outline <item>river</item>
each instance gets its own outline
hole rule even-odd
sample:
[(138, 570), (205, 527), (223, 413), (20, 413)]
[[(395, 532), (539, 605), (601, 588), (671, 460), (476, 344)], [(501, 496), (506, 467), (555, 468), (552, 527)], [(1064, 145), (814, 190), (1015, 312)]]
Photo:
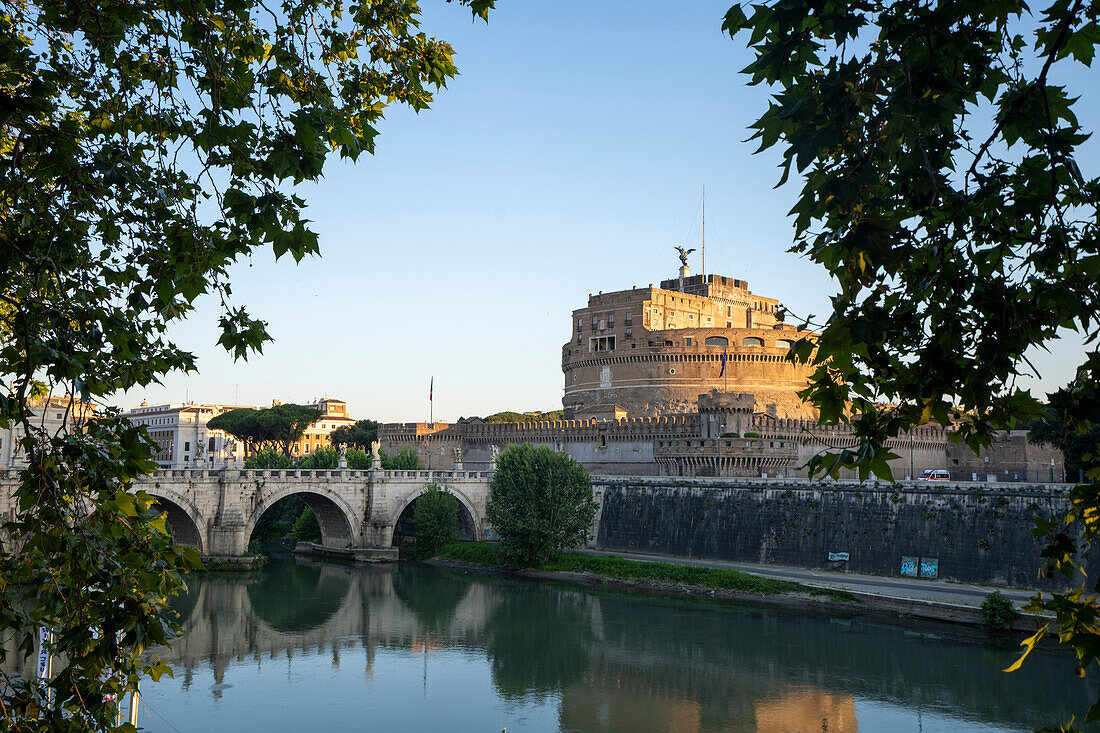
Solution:
[(1016, 674), (999, 672), (1015, 658), (1012, 648), (967, 638), (952, 627), (795, 613), (790, 611), (634, 595), (423, 566), (341, 566), (285, 558), (250, 576), (216, 575), (191, 577), (189, 591), (174, 604), (188, 633), (164, 657), (174, 665), (176, 678), (144, 683), (140, 725), (156, 733), (262, 731), (557, 731), (598, 732), (627, 731), (850, 732), (1022, 731), (1060, 721), (1100, 696), (1097, 684), (1074, 677), (1070, 658), (1040, 651)]

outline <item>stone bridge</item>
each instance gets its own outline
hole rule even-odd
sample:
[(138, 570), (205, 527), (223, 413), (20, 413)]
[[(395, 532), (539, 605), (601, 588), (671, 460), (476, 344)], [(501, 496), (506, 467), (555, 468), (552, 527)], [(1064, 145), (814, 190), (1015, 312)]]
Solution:
[[(282, 470), (185, 469), (159, 471), (135, 483), (135, 487), (157, 498), (161, 509), (166, 512), (168, 528), (177, 542), (197, 548), (204, 556), (233, 557), (245, 554), (253, 530), (262, 515), (278, 501), (289, 496), (298, 496), (316, 515), (325, 547), (385, 549), (393, 546), (395, 527), (402, 516), (431, 483), (440, 486), (456, 497), (460, 504), (460, 526), (463, 539), (480, 539), (487, 535), (486, 505), (491, 473), (478, 471), (370, 470), (314, 470), (292, 469)], [(19, 470), (0, 471), (0, 519), (14, 511), (10, 497)]]
[(464, 539), (481, 539), (489, 526), (485, 515), (491, 473), (476, 471), (372, 470), (303, 470), (171, 470), (159, 471), (138, 483), (137, 487), (156, 497), (167, 514), (169, 529), (178, 542), (198, 548), (202, 554), (210, 556), (237, 556), (245, 554), (252, 532), (261, 516), (277, 502), (289, 496), (297, 496), (314, 512), (321, 530), (322, 544), (329, 548), (392, 548), (395, 528), (402, 515), (431, 483), (438, 485), (459, 499), (460, 523)]

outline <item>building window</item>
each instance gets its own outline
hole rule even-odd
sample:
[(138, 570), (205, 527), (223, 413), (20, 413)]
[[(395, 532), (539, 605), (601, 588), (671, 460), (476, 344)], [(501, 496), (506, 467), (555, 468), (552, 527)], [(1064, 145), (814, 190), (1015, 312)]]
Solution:
[(764, 343), (762, 338), (754, 337), (747, 337), (743, 339), (742, 345), (746, 347), (763, 347)]
[(668, 372), (670, 375), (674, 375), (676, 372), (675, 368), (669, 368)]
[(625, 322), (628, 326), (632, 324), (632, 313), (628, 311), (625, 315)]
[(598, 317), (595, 315), (593, 315), (591, 321), (592, 328), (594, 331), (597, 327), (598, 323)]
[(190, 443), (189, 441), (185, 441), (184, 451), (189, 451), (190, 449)]
[(215, 437), (210, 437), (208, 441), (208, 452), (212, 454), (215, 450)]
[(692, 337), (686, 337), (685, 340), (685, 345), (689, 347), (693, 345), (693, 341)]
[(628, 326), (625, 330), (625, 334), (627, 338), (631, 338), (632, 336), (632, 328)]
[(578, 333), (576, 345), (580, 346), (582, 341), (582, 337), (580, 333), (579, 335)]
[(778, 348), (789, 349), (793, 346), (793, 342), (789, 340), (783, 339), (777, 339), (775, 342), (775, 347)]
[(725, 337), (715, 336), (705, 338), (705, 346), (715, 346), (728, 347), (728, 339)]

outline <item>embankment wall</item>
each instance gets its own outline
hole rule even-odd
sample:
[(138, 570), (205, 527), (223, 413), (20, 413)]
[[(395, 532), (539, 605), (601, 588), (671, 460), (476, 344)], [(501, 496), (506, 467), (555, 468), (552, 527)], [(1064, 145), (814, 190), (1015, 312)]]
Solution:
[[(1037, 516), (1049, 517), (1061, 512), (1069, 486), (1013, 484), (917, 484), (901, 485), (813, 484), (788, 480), (617, 478), (594, 478), (594, 488), (601, 507), (595, 532), (598, 549), (811, 568), (830, 567), (829, 553), (848, 553), (846, 570), (888, 576), (902, 575), (903, 558), (917, 558), (916, 573), (920, 574), (923, 561), (933, 561), (940, 579), (1028, 588), (1064, 588), (1062, 578), (1039, 578), (1041, 544), (1031, 533)], [(1092, 576), (1100, 565), (1095, 551), (1086, 563)]]

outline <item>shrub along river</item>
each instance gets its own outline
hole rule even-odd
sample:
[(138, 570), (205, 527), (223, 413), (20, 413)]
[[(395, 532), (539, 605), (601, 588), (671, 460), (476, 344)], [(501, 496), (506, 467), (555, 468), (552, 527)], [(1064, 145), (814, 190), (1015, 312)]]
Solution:
[(188, 633), (166, 656), (176, 669), (175, 678), (144, 684), (140, 725), (151, 731), (404, 731), (632, 731), (844, 732), (1021, 731), (1061, 721), (1086, 708), (1100, 693), (1096, 683), (1075, 678), (1071, 658), (1039, 651), (1015, 674), (999, 672), (1015, 658), (1013, 647), (965, 637), (957, 628), (898, 620), (888, 622), (610, 592), (425, 566), (341, 566), (284, 558), (249, 576), (217, 575), (191, 577), (189, 593), (175, 604)]

